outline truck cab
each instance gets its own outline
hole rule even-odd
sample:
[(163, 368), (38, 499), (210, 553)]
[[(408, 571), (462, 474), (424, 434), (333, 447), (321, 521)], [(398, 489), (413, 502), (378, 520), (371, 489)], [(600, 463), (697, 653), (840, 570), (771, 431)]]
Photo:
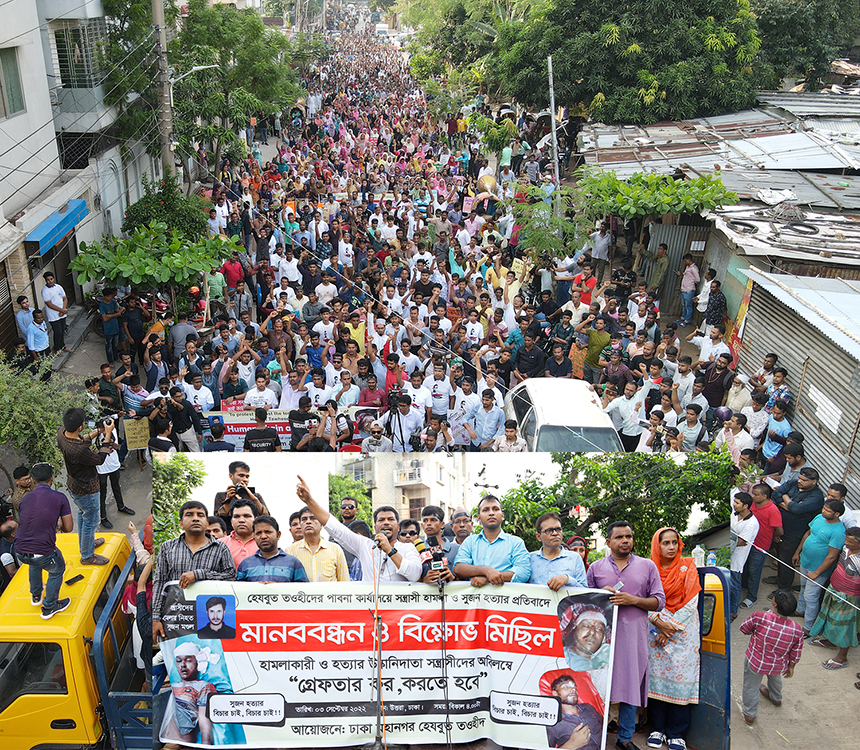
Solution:
[[(79, 574), (84, 577), (70, 586), (64, 583), (59, 596), (72, 598), (71, 607), (47, 621), (40, 619), (40, 608), (31, 606), (27, 566), (18, 570), (0, 598), (0, 747), (18, 750), (96, 749), (113, 746), (121, 749), (151, 747), (151, 702), (142, 672), (136, 668), (132, 645), (133, 620), (120, 610), (121, 596), (136, 559), (124, 534), (105, 534), (105, 543), (98, 551), (110, 560), (105, 566), (81, 566), (77, 534), (59, 534), (56, 541), (67, 563), (63, 577), (66, 582)], [(118, 724), (116, 706), (119, 693), (132, 695), (137, 714)], [(146, 744), (125, 740), (136, 732), (146, 737)]]

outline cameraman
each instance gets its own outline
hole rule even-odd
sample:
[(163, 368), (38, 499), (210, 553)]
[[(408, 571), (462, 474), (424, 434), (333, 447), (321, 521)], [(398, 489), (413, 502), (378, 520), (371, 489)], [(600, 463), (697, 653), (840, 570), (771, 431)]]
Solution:
[(116, 447), (112, 438), (115, 427), (114, 418), (108, 417), (104, 420), (104, 438), (107, 442), (95, 452), (90, 447), (93, 440), (101, 434), (98, 430), (82, 435), (81, 431), (86, 419), (83, 409), (67, 409), (63, 416), (63, 424), (58, 431), (58, 444), (64, 458), (67, 471), (67, 487), (73, 501), (78, 508), (78, 529), (81, 565), (104, 565), (109, 562), (108, 558), (95, 554), (94, 549), (104, 542), (103, 538), (95, 539), (95, 532), (100, 520), (99, 495), (99, 481), (96, 466), (101, 465)]
[(248, 486), (250, 479), (250, 468), (247, 463), (240, 461), (234, 461), (229, 464), (228, 469), (229, 482), (226, 492), (216, 493), (214, 503), (214, 514), (224, 519), (230, 529), (231, 519), (231, 504), (238, 498), (247, 498), (254, 503), (258, 511), (258, 515), (268, 515), (269, 511), (263, 500), (262, 495), (254, 492)]
[[(96, 468), (99, 481), (99, 494), (101, 526), (106, 529), (113, 529), (113, 524), (108, 520), (106, 505), (108, 480), (110, 483), (118, 512), (128, 515), (135, 515), (135, 511), (125, 505), (120, 485), (120, 474), (121, 464), (116, 450), (110, 452), (104, 462)], [(115, 441), (116, 437), (112, 432), (108, 433), (108, 422), (111, 418), (103, 418), (96, 421), (96, 427), (100, 434), (96, 440), (96, 447), (109, 446), (118, 447)]]
[(412, 408), (412, 403), (409, 396), (401, 395), (396, 409), (392, 408), (380, 420), (385, 427), (387, 435), (391, 438), (395, 452), (412, 452), (416, 449), (416, 445), (420, 447), (420, 432), (424, 425), (424, 416)]
[(640, 422), (645, 429), (641, 433), (635, 452), (654, 453), (660, 453), (664, 452), (664, 437), (665, 429), (663, 412), (658, 409), (656, 409), (651, 412), (648, 422)]

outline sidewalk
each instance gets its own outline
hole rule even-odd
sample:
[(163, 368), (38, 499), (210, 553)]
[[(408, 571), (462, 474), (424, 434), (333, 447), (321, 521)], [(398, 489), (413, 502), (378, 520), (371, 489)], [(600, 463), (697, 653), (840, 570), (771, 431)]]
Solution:
[[(731, 642), (732, 716), (731, 721), (732, 747), (741, 750), (785, 750), (789, 748), (847, 748), (856, 745), (858, 725), (856, 707), (860, 701), (860, 692), (853, 687), (860, 669), (860, 654), (857, 649), (850, 649), (848, 656), (849, 668), (834, 671), (825, 670), (820, 664), (835, 652), (805, 642), (800, 663), (796, 666), (793, 678), (783, 680), (783, 704), (778, 709), (762, 696), (755, 723), (749, 726), (743, 718), (741, 701), (744, 657), (749, 638), (740, 632), (740, 625), (754, 610), (769, 610), (770, 601), (761, 597), (753, 609), (740, 609), (738, 618), (731, 626)], [(765, 586), (763, 594), (768, 593), (772, 586)]]

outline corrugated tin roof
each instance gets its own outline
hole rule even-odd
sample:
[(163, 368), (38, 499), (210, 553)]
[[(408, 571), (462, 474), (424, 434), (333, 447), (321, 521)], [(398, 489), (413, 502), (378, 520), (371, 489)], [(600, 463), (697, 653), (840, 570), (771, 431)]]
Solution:
[(613, 170), (624, 180), (636, 172), (655, 172), (668, 175), (679, 168), (705, 174), (719, 170), (754, 170), (765, 169), (788, 170), (860, 169), (860, 144), (851, 143), (851, 138), (819, 130), (802, 131), (797, 123), (788, 122), (786, 118), (760, 110), (750, 110), (729, 115), (676, 122), (664, 122), (649, 126), (590, 124), (582, 131), (583, 145), (582, 151), (585, 163)]
[(737, 248), (741, 254), (784, 258), (806, 264), (817, 263), (823, 265), (860, 266), (860, 219), (850, 216), (805, 212), (800, 220), (780, 218), (783, 206), (770, 208), (740, 205), (711, 212), (708, 217), (714, 221), (715, 229), (722, 232)]
[(745, 201), (760, 202), (757, 194), (760, 190), (769, 189), (778, 191), (788, 189), (793, 191), (797, 198), (796, 203), (801, 206), (840, 210), (860, 210), (860, 177), (810, 172), (801, 172), (777, 170), (723, 170), (720, 176), (725, 187), (738, 194), (739, 198)]
[(830, 118), (839, 117), (860, 118), (860, 98), (844, 94), (801, 92), (797, 93), (787, 92), (763, 92), (758, 93), (757, 98), (759, 103), (766, 106), (779, 108), (798, 118), (815, 117), (825, 117)]
[(860, 361), (860, 338), (857, 334), (857, 323), (860, 318), (860, 284), (839, 279), (791, 276), (765, 273), (751, 266), (742, 272), (799, 315), (857, 361)]

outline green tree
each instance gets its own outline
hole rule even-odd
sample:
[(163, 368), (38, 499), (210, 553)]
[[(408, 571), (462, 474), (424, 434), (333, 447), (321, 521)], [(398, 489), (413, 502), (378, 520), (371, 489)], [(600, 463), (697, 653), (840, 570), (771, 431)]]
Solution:
[(514, 202), (511, 206), (517, 224), (520, 228), (520, 244), (528, 249), (527, 254), (535, 260), (547, 257), (563, 257), (571, 246), (577, 242), (577, 238), (586, 236), (592, 230), (593, 220), (591, 211), (582, 190), (577, 187), (560, 186), (555, 188), (551, 196), (552, 203), (545, 200), (547, 195), (542, 186), (536, 185), (517, 186), (526, 195), (526, 200)]
[(329, 474), (329, 511), (340, 519), (340, 505), (343, 498), (350, 495), (358, 500), (356, 518), (365, 521), (373, 530), (372, 517), (372, 505), (369, 488), (365, 482), (357, 480), (349, 476)]
[[(88, 399), (83, 387), (82, 379), (56, 373), (46, 380), (41, 378), (51, 371), (52, 358), (45, 358), (39, 366), (36, 376), (31, 378), (29, 373), (21, 373), (14, 360), (10, 360), (0, 351), (0, 443), (21, 453), (31, 463), (43, 462), (50, 463), (58, 476), (64, 463), (57, 442), (57, 433), (62, 424), (62, 415), (68, 408), (86, 408)], [(11, 487), (13, 481), (3, 466)]]
[(81, 252), (70, 262), (69, 267), (78, 273), (80, 284), (105, 278), (114, 283), (128, 283), (140, 288), (153, 289), (165, 284), (169, 287), (174, 308), (176, 310), (177, 288), (199, 282), (203, 274), (215, 264), (219, 264), (228, 251), (228, 245), (220, 237), (210, 236), (192, 243), (180, 231), (169, 229), (164, 222), (153, 221), (146, 225), (138, 227), (129, 238), (106, 237), (102, 242), (81, 243)]
[(860, 30), (860, 0), (750, 0), (761, 34), (761, 58), (769, 67), (765, 85), (769, 88), (780, 88), (783, 77), (789, 76), (805, 78), (808, 90), (817, 88), (827, 75), (831, 61), (847, 54)]
[(634, 3), (615, 5), (595, 0), (551, 0), (547, 9), (535, 19), (501, 25), (494, 49), (500, 60), (503, 90), (528, 107), (546, 107), (549, 101), (546, 57), (553, 56), (557, 103), (573, 106), (586, 105), (594, 119), (604, 122), (650, 123), (740, 110), (754, 105), (757, 82), (755, 66), (760, 44), (756, 21), (746, 0), (695, 0), (685, 3)]
[[(499, 500), (505, 515), (504, 528), (506, 532), (521, 537), (530, 551), (539, 549), (541, 545), (536, 536), (535, 523), (541, 515), (548, 512), (560, 512), (559, 493), (564, 491), (564, 482), (559, 480), (548, 486), (533, 478), (528, 478), (506, 492)], [(564, 537), (568, 539), (568, 532), (572, 533), (573, 523), (564, 513), (563, 518)], [(472, 514), (477, 515), (477, 507)]]
[(155, 555), (164, 542), (182, 533), (178, 513), (179, 509), (184, 502), (192, 499), (192, 491), (204, 484), (207, 474), (206, 466), (203, 461), (193, 459), (186, 453), (169, 453), (166, 460), (157, 460), (153, 462), (153, 543)]
[(217, 169), (222, 153), (245, 148), (237, 130), (245, 127), (250, 117), (263, 113), (269, 114), (287, 109), (299, 94), (290, 60), (290, 44), (284, 35), (265, 26), (260, 15), (253, 9), (240, 10), (220, 3), (210, 8), (205, 0), (190, 0), (184, 26), (170, 47), (169, 56), (177, 75), (194, 66), (213, 65), (179, 81), (174, 88), (174, 125), (182, 155), (192, 157), (195, 142), (210, 145), (214, 153), (213, 167)]
[(283, 18), (288, 16), (290, 8), (294, 6), (291, 0), (264, 0), (263, 5), (266, 16)]
[(731, 511), (729, 502), (732, 462), (728, 453), (689, 453), (681, 463), (666, 455), (624, 453), (587, 456), (576, 454), (553, 454), (553, 461), (559, 465), (566, 486), (560, 494), (562, 509), (567, 510), (580, 506), (587, 510), (587, 514), (574, 529), (574, 533), (590, 535), (595, 525), (603, 533), (611, 521), (624, 519), (631, 523), (635, 531), (635, 545), (637, 554), (649, 556), (651, 536), (662, 526), (672, 526), (682, 531), (687, 528), (693, 505), (699, 505), (711, 520), (718, 523), (728, 520)]
[(146, 175), (142, 176), (142, 184), (144, 191), (143, 197), (127, 208), (121, 229), (123, 233), (130, 234), (154, 221), (163, 222), (169, 230), (175, 230), (188, 240), (196, 241), (204, 239), (208, 234), (207, 213), (210, 203), (196, 195), (185, 196), (174, 177), (170, 177), (162, 181), (149, 180)]

